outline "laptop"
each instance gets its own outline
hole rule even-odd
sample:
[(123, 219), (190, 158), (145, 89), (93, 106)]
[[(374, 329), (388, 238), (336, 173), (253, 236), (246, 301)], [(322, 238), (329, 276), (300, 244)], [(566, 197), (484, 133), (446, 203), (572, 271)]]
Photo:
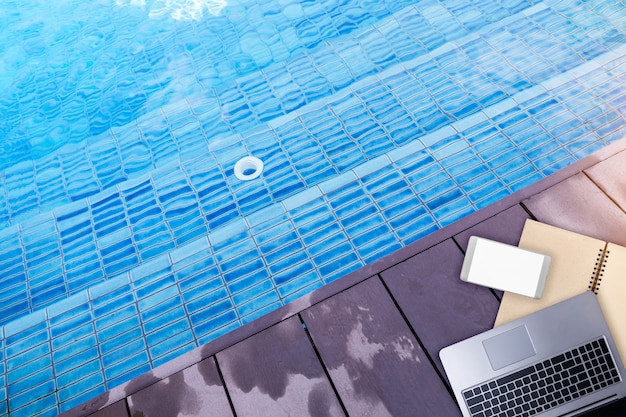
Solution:
[(514, 416), (519, 417), (578, 416), (626, 396), (625, 370), (595, 295), (591, 290), (579, 295), (529, 315), (452, 345), (441, 350), (440, 357), (457, 401), (464, 417)]

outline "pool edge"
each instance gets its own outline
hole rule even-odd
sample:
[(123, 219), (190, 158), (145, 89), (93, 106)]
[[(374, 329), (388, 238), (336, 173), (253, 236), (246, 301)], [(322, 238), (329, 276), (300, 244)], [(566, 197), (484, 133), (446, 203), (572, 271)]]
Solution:
[(87, 416), (115, 403), (151, 385), (199, 362), (316, 304), (394, 266), (400, 262), (410, 258), (511, 207), (573, 176), (598, 163), (626, 150), (626, 137), (615, 142), (541, 180), (457, 221), (422, 238), (386, 256), (277, 309), (221, 337), (180, 356), (98, 396), (59, 415), (63, 417), (78, 417)]

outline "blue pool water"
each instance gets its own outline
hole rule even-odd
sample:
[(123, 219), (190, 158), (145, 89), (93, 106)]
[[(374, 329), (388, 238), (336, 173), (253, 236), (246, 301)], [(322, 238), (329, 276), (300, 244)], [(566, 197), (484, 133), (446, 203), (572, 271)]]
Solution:
[[(340, 1), (110, 0), (42, 2), (5, 0), (0, 7), (0, 286), (0, 415), (56, 415), (124, 382), (502, 198), (624, 136), (626, 106), (626, 8), (622, 2), (559, 0), (392, 1)], [(262, 158), (266, 169), (258, 179), (242, 182), (233, 175), (234, 164), (247, 154)]]

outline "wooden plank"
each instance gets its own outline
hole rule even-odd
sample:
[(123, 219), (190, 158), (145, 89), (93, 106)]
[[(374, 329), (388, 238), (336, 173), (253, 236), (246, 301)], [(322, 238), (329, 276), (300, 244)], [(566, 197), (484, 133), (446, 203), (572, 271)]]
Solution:
[(90, 415), (90, 417), (130, 417), (127, 408), (126, 399), (123, 399), (112, 404)]
[(584, 174), (580, 173), (522, 202), (539, 221), (589, 236), (623, 245), (626, 245), (626, 214)]
[(585, 172), (597, 186), (598, 186), (624, 211), (626, 211), (626, 151), (617, 154), (585, 170)]
[(216, 354), (229, 393), (238, 416), (340, 416), (345, 415), (310, 341), (297, 316), (296, 315)]
[(189, 416), (233, 416), (232, 409), (228, 401), (224, 387), (219, 376), (214, 358), (210, 357), (196, 364), (129, 396), (128, 403), (132, 416), (153, 417), (167, 417), (180, 415)]
[(336, 387), (349, 415), (362, 417), (373, 416), (460, 416), (460, 410), (425, 354), (379, 279), (374, 276), (302, 312), (303, 319)]
[(531, 217), (524, 209), (521, 205), (515, 205), (488, 219), (483, 221), (460, 233), (453, 237), (465, 253), (469, 239), (473, 235), (490, 239), (517, 246), (526, 220)]
[(452, 240), (448, 239), (440, 244), (380, 274), (396, 301), (442, 374), (444, 373), (438, 354), (442, 348), (486, 330), (492, 328), (500, 303), (488, 288), (460, 281), (460, 273), (464, 255)]

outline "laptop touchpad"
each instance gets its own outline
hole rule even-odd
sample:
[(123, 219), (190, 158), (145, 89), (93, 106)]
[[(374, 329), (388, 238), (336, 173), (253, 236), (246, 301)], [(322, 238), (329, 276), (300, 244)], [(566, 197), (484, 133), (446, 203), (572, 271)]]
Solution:
[(536, 354), (535, 350), (525, 325), (522, 325), (517, 327), (483, 341), (483, 345), (493, 369), (496, 370), (530, 357)]

